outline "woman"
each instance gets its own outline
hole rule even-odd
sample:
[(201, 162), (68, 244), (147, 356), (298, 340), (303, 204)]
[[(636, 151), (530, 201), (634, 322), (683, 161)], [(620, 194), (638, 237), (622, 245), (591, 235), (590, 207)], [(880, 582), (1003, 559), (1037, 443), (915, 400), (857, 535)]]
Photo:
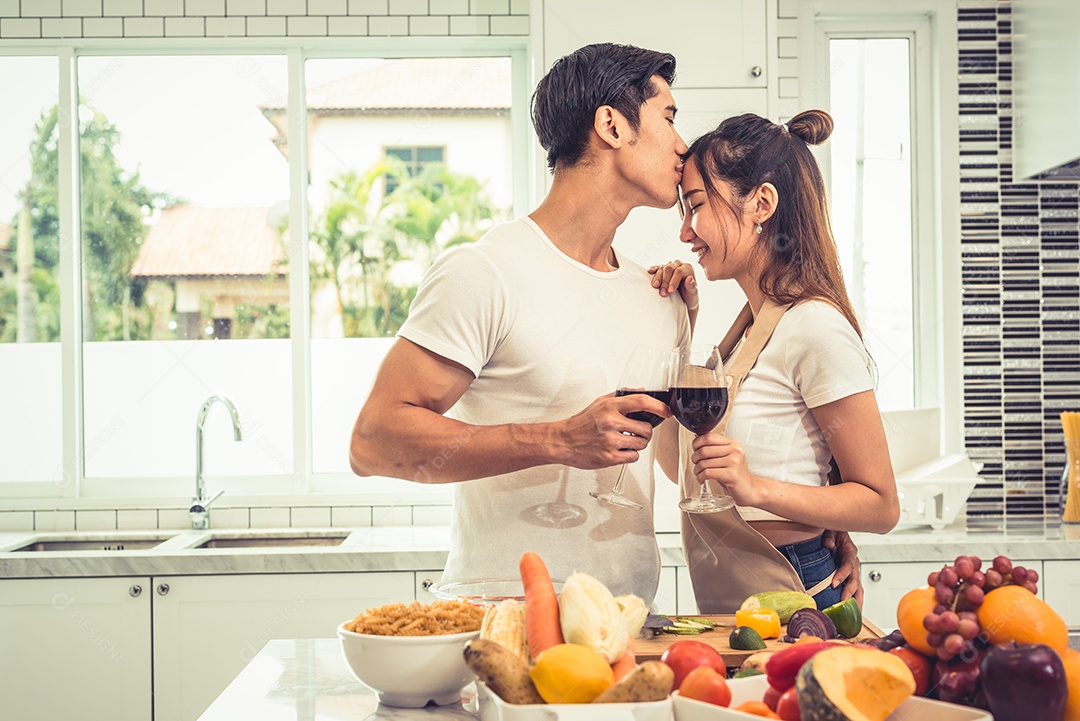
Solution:
[[(731, 409), (720, 427), (692, 441), (692, 483), (718, 483), (737, 502), (736, 510), (704, 515), (683, 514), (683, 539), (701, 612), (725, 612), (743, 596), (770, 589), (760, 584), (779, 583), (762, 570), (770, 563), (790, 562), (795, 588), (811, 589), (820, 609), (839, 601), (842, 591), (827, 582), (837, 565), (822, 543), (823, 529), (887, 533), (899, 520), (899, 504), (885, 436), (874, 393), (874, 373), (844, 284), (830, 227), (823, 179), (808, 146), (825, 142), (833, 128), (829, 114), (811, 109), (780, 126), (752, 113), (728, 119), (690, 145), (681, 185), (685, 207), (680, 239), (691, 247), (707, 280), (735, 279), (746, 296), (747, 306), (725, 340), (735, 349), (724, 359), (727, 372), (743, 367), (733, 380)], [(690, 307), (697, 305), (697, 290), (686, 270), (669, 265), (657, 271), (654, 283), (664, 294), (677, 287)], [(677, 477), (675, 423), (668, 423), (657, 450), (668, 476)], [(829, 484), (832, 462), (845, 482)]]

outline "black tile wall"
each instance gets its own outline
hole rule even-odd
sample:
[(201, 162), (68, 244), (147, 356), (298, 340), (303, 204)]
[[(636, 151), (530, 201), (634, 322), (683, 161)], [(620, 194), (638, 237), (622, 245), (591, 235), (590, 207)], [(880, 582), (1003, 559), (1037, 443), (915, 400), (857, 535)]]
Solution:
[(967, 504), (969, 524), (1057, 516), (1059, 507), (1059, 480), (1065, 460), (1059, 412), (1080, 410), (1080, 188), (1076, 169), (1067, 169), (1032, 180), (1016, 180), (1012, 174), (1013, 93), (1011, 0), (958, 0), (959, 110), (963, 332), (963, 388), (965, 441), (968, 455), (982, 463), (981, 480)]

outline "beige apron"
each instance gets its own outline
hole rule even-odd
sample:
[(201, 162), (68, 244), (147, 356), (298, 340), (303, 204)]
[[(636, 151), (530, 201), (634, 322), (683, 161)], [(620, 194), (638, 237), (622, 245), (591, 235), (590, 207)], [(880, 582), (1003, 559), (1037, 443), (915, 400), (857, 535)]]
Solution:
[[(709, 614), (733, 613), (749, 595), (762, 591), (795, 590), (815, 595), (831, 583), (831, 575), (807, 591), (789, 560), (744, 520), (735, 508), (723, 512), (699, 514), (682, 513), (681, 525), (683, 546), (699, 612)], [(743, 346), (731, 365), (725, 368), (729, 379), (729, 409), (744, 378), (754, 365), (782, 316), (791, 305), (779, 305), (766, 300), (755, 321), (748, 304), (744, 307), (718, 348), (725, 362), (749, 326)], [(683, 497), (697, 496), (701, 486), (693, 473), (691, 464), (687, 462), (681, 485)], [(693, 439), (692, 433), (679, 426), (680, 452), (686, 452)], [(710, 488), (716, 494), (725, 494), (723, 487), (709, 480)], [(719, 433), (725, 433), (729, 412), (715, 430)]]

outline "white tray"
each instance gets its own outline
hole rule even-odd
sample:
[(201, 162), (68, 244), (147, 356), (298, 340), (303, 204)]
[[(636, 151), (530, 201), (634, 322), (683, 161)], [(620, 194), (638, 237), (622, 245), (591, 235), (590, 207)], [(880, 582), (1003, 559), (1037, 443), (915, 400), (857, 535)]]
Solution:
[(556, 704), (518, 705), (505, 703), (481, 682), (476, 681), (480, 721), (672, 721), (672, 705), (670, 697), (661, 701), (645, 703), (601, 704)]
[[(908, 699), (887, 717), (886, 721), (993, 721), (993, 717), (986, 711), (913, 696)], [(675, 721), (744, 721), (748, 719), (761, 719), (761, 717), (691, 699), (683, 698), (676, 691), (672, 696)], [(768, 685), (764, 674), (740, 679), (732, 679), (728, 681), (733, 694), (731, 706), (735, 706), (746, 701), (761, 700)]]

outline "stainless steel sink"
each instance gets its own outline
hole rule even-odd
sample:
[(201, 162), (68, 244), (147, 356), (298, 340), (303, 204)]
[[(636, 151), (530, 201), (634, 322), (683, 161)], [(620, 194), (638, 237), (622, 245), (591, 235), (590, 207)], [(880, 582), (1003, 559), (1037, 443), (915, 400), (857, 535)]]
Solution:
[(177, 534), (164, 534), (123, 536), (103, 534), (99, 535), (76, 534), (66, 535), (51, 535), (38, 538), (28, 544), (11, 550), (13, 552), (53, 552), (94, 551), (115, 552), (151, 549)]
[(302, 547), (326, 547), (339, 546), (348, 537), (348, 533), (332, 535), (306, 535), (301, 534), (281, 535), (256, 535), (216, 536), (194, 547), (200, 549), (245, 548)]

